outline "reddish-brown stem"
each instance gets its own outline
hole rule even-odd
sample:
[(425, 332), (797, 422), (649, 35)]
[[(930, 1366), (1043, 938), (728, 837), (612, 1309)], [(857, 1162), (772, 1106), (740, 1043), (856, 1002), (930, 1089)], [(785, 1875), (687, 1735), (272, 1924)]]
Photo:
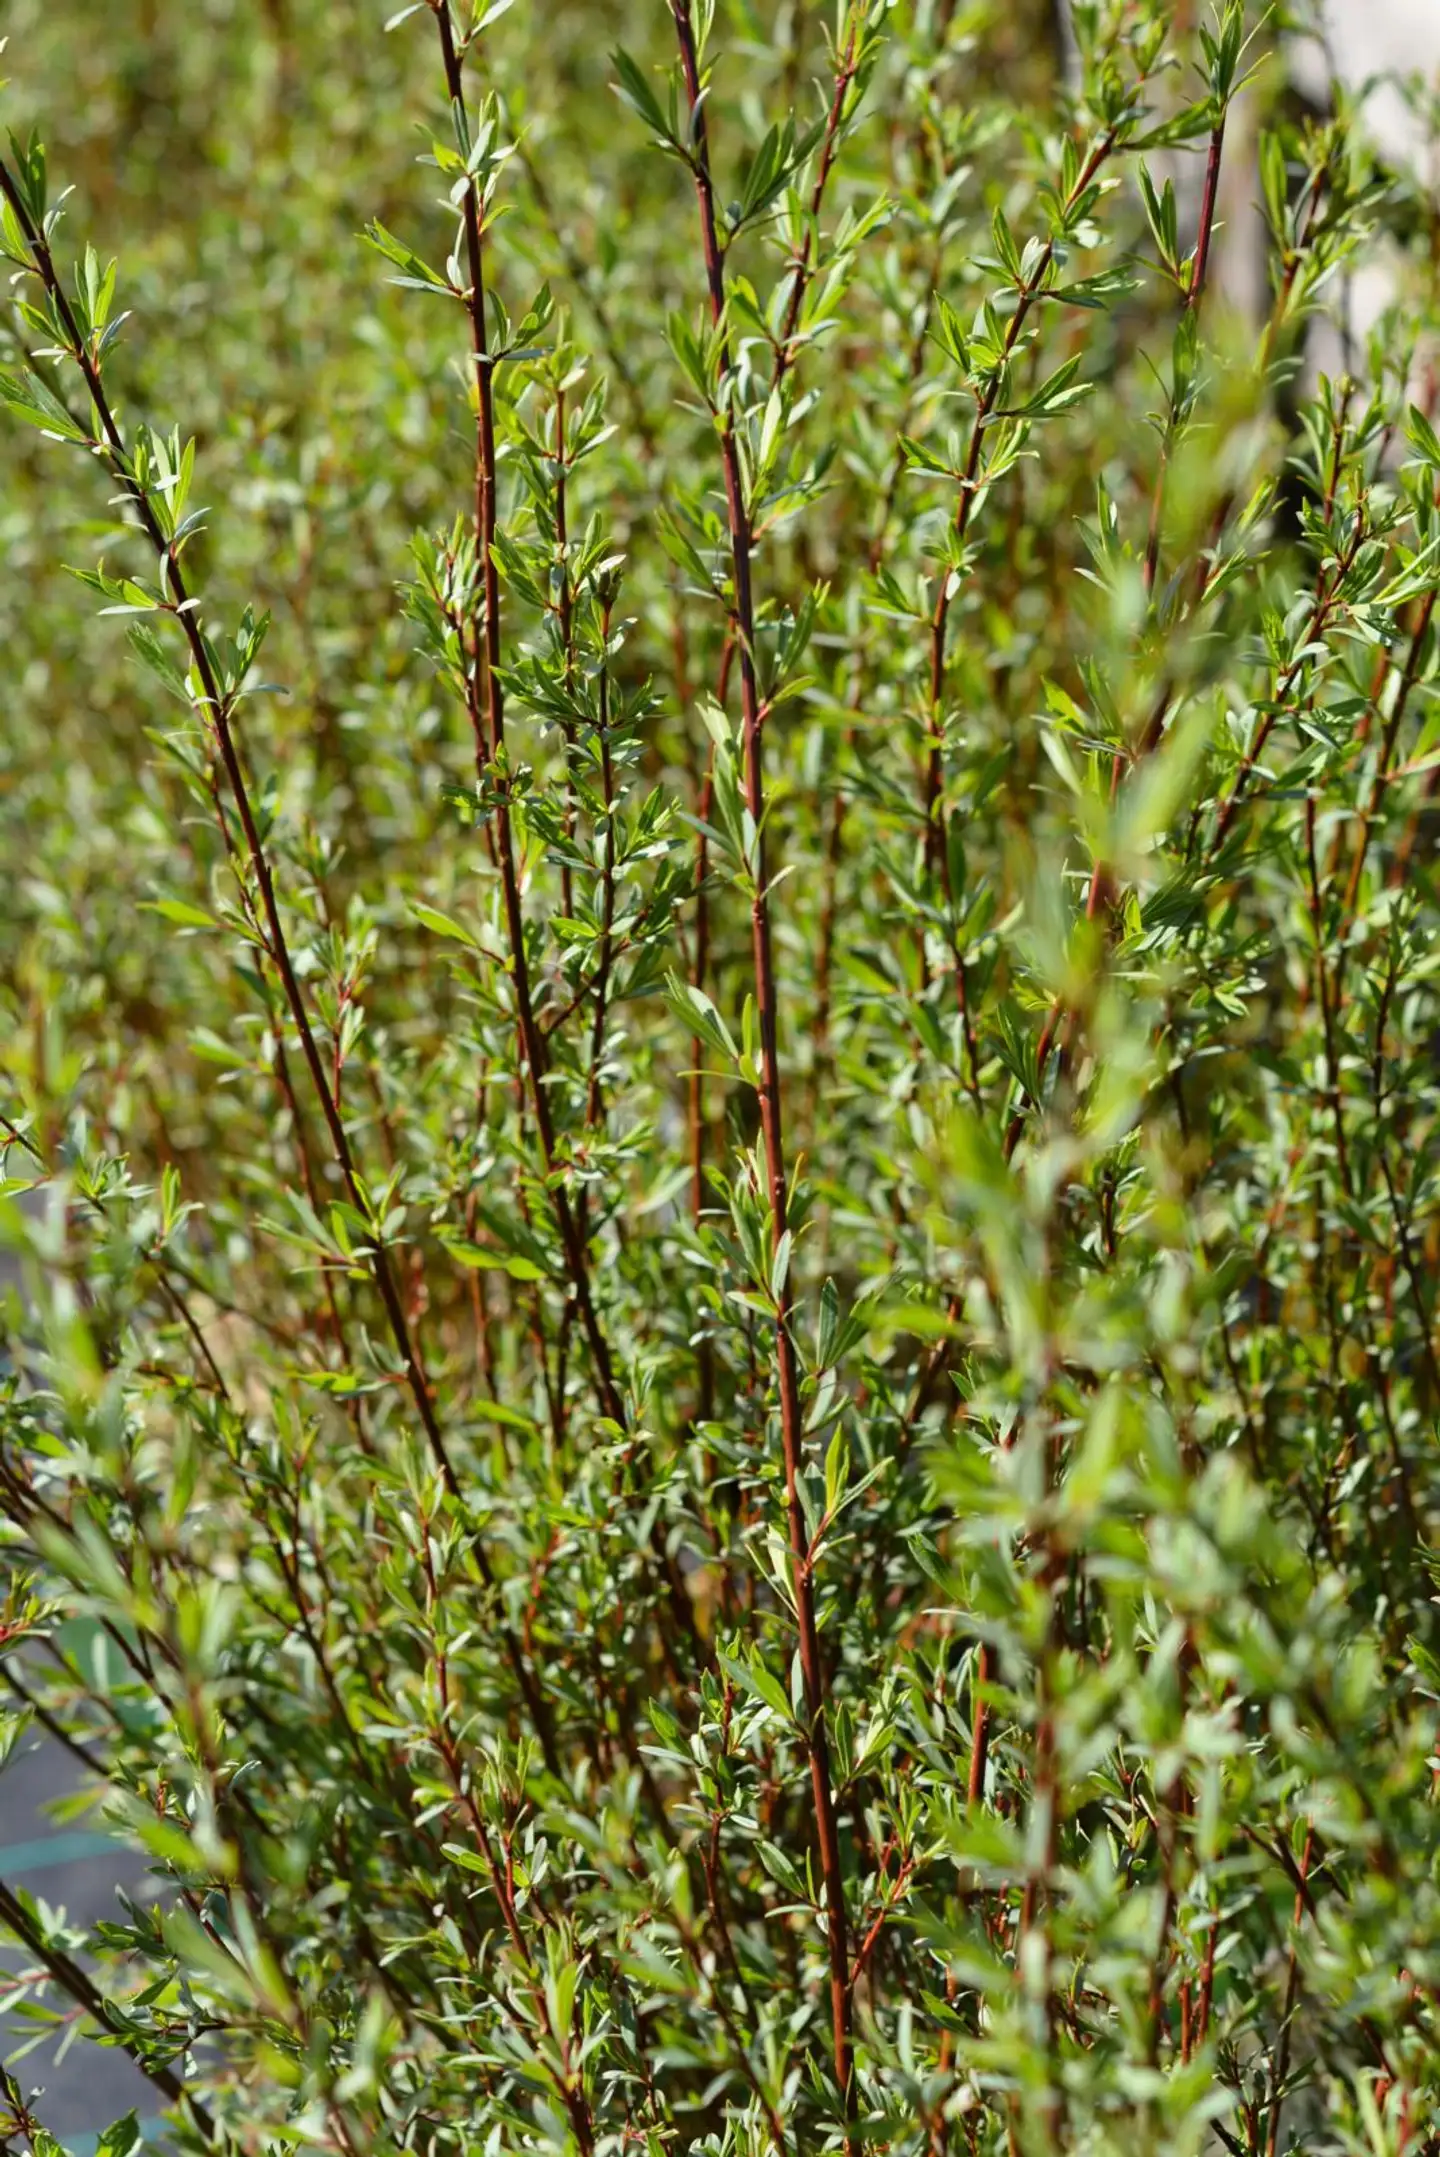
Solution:
[[(1008, 372), (1008, 363), (1053, 264), (1056, 242), (1054, 235), (1043, 246), (1034, 268), (1017, 291), (1017, 302), (1004, 331), (1001, 357), (980, 392), (961, 477), (952, 534), (957, 548), (964, 544), (975, 502), (982, 449)], [(931, 738), (925, 783), (926, 859), (933, 872), (943, 853), (943, 837), (937, 812), (943, 779), (942, 716), (948, 625), (953, 597), (949, 573), (941, 573), (931, 621), (929, 695)], [(1065, 222), (1085, 195), (1116, 145), (1116, 133), (1111, 129), (1095, 142), (1064, 204), (1061, 221)]]
[(1208, 1931), (1200, 1978), (1198, 2006), (1195, 2025), (1195, 2045), (1201, 2047), (1207, 2040), (1213, 2001), (1219, 1928), (1219, 1911), (1212, 1916)]
[[(1057, 1739), (1049, 1679), (1049, 1661), (1053, 1644), (1047, 1639), (1040, 1661), (1040, 1718), (1036, 1733), (1033, 1773), (1033, 1807), (1043, 1809), (1039, 1856), (1027, 1874), (1019, 1918), (1017, 1954), (1029, 1935), (1039, 1937), (1044, 1967), (1044, 2010), (1048, 2050), (1054, 2047), (1055, 2006), (1051, 1968), (1053, 1956), (1048, 1924), (1041, 1916), (1042, 1898), (1047, 1894), (1058, 1854), (1059, 1796)], [(1054, 2061), (1047, 2067), (1047, 2085), (1040, 2100), (1046, 2138), (1044, 2148), (1057, 2151), (1061, 2148), (1062, 2096), (1054, 2077)], [(1012, 2145), (1017, 2146), (1012, 2123)]]
[[(702, 829), (696, 843), (696, 924), (692, 982), (702, 990), (708, 973), (710, 952), (709, 861), (708, 832)], [(690, 1118), (692, 1214), (697, 1227), (705, 1206), (705, 1128), (704, 1073), (698, 1064), (690, 1075)], [(714, 766), (713, 743), (707, 758), (698, 803), (698, 822), (707, 826), (713, 810)]]
[[(528, 1079), (528, 1090), (570, 1283), (591, 1355), (596, 1391), (603, 1414), (623, 1429), (629, 1427), (626, 1409), (593, 1295), (588, 1256), (568, 1190), (555, 1179), (560, 1160), (549, 1089), (546, 1041), (535, 1014), (506, 775), (497, 774), (494, 820), (518, 1031)], [(472, 681), (470, 692), (471, 718), (476, 738), (477, 769), (496, 764), (504, 747), (504, 704), (499, 672), (502, 661), (498, 574), (495, 551), (497, 502), (493, 373), (485, 319), (484, 260), (479, 183), (472, 180), (462, 199), (462, 219), (470, 284), (465, 296), (477, 390), (475, 516), (477, 553), (483, 593), (483, 637), (478, 640), (477, 670), (483, 654), (483, 691)], [(464, 82), (447, 0), (433, 1), (451, 107), (464, 110)]]
[(539, 1973), (539, 1964), (525, 1934), (514, 1889), (513, 1868), (508, 1861), (502, 1864), (476, 1793), (474, 1774), (463, 1758), (450, 1725), (451, 1685), (447, 1654), (434, 1630), (440, 1597), (429, 1533), (422, 1534), (422, 1564), (426, 1577), (431, 1640), (440, 1692), (440, 1712), (431, 1737), (444, 1765), (455, 1803), (464, 1809), (476, 1847), (486, 1869), (513, 1950), (524, 1971), (527, 1989), (539, 2023), (559, 2055), (558, 2061), (544, 2061), (553, 2086), (569, 2118), (583, 2157), (590, 2157), (595, 2141), (594, 2119), (582, 2087), (571, 2073), (566, 2031), (556, 2029)]
[[(745, 2034), (738, 2025), (713, 1974), (706, 1973), (711, 2002), (729, 2038), (736, 2063), (764, 2112), (769, 2131), (779, 2157), (789, 2157), (789, 2147), (782, 2118), (756, 2072), (750, 2054)], [(672, 1906), (671, 1918), (688, 1951), (698, 1960), (699, 1938), (678, 1906)], [(715, 1929), (712, 1913), (711, 1930)]]
[[(834, 943), (837, 922), (839, 875), (842, 858), (847, 801), (843, 785), (837, 784), (832, 800), (824, 863), (819, 942), (815, 976), (815, 1011), (812, 1027), (815, 1088), (821, 1085), (829, 1053)], [(891, 456), (888, 478), (867, 552), (867, 567), (872, 576), (882, 560), (901, 479), (907, 464), (902, 446)], [(907, 418), (915, 384), (921, 374), (933, 307), (933, 294), (927, 293), (907, 362)], [(854, 713), (858, 707), (863, 677), (862, 657), (858, 648), (852, 660), (846, 707)], [(846, 729), (844, 747), (846, 756), (853, 752), (857, 732), (853, 721)], [(944, 249), (935, 249), (930, 283), (938, 279)], [(957, 967), (963, 964), (957, 952)]]
[(815, 1008), (812, 1029), (813, 1053), (817, 1086), (828, 1056), (832, 990), (833, 957), (838, 907), (838, 886), (847, 804), (843, 790), (837, 786), (831, 805), (824, 860), (823, 892), (815, 973)]
[(1432, 589), (1421, 602), (1391, 714), (1385, 729), (1375, 775), (1365, 808), (1361, 813), (1359, 834), (1344, 897), (1344, 914), (1347, 921), (1353, 917), (1378, 810), (1388, 778), (1389, 765), (1409, 700), (1415, 687), (1438, 596)]
[[(475, 666), (465, 683), (479, 774), (493, 771), (495, 852), (500, 875), (518, 1036), (524, 1068), (524, 1087), (535, 1122), (552, 1210), (568, 1271), (568, 1293), (578, 1313), (589, 1352), (595, 1393), (602, 1414), (622, 1432), (630, 1432), (630, 1418), (594, 1296), (591, 1266), (583, 1220), (560, 1173), (564, 1168), (551, 1101), (547, 1039), (536, 1017), (510, 808), (510, 781), (504, 766), (504, 702), (500, 671), (503, 656), (496, 557), (497, 473), (493, 378), (485, 318), (484, 255), (480, 182), (472, 177), (460, 203), (470, 284), (463, 295), (477, 380), (476, 481), (476, 550), (482, 577), (483, 621), (475, 637)], [(651, 1537), (673, 1620), (683, 1638), (696, 1639), (692, 1608), (657, 1526)], [(455, 43), (447, 0), (429, 0), (436, 18), (451, 107), (464, 111), (463, 61)]]
[(1288, 2074), (1292, 2026), (1298, 1997), (1299, 1978), (1298, 1933), (1306, 1913), (1308, 1880), (1314, 1849), (1314, 1826), (1308, 1830), (1300, 1863), (1292, 1924), (1293, 1935), (1289, 1951), (1286, 1984), (1277, 2049), (1273, 2066), (1265, 2157), (1276, 2157), (1284, 2102), (1284, 2086)]
[(813, 271), (814, 232), (837, 151), (847, 96), (854, 79), (862, 10), (857, 6), (852, 7), (847, 42), (838, 67), (815, 179), (809, 205), (809, 222), (793, 269), (793, 281), (781, 332), (777, 342), (771, 388), (778, 388), (793, 361), (796, 332)]
[[(852, 2106), (850, 1971), (844, 1882), (826, 1728), (827, 1686), (819, 1640), (811, 1552), (798, 1490), (804, 1448), (799, 1363), (794, 1346), (792, 1286), (788, 1265), (776, 1286), (775, 1340), (790, 1539), (801, 1666), (809, 1720), (807, 1734), (821, 1869), (825, 1890), (835, 2073), (848, 2109)], [(723, 403), (718, 423), (732, 561), (734, 617), (741, 685), (744, 789), (756, 836), (750, 862), (753, 965), (760, 1034), (760, 1108), (774, 1252), (788, 1233), (788, 1180), (784, 1147), (778, 1047), (777, 995), (764, 834), (765, 804), (763, 730), (766, 715), (756, 673), (750, 521), (732, 412)], [(699, 64), (689, 0), (671, 0), (690, 117), (690, 163), (697, 194), (706, 281), (713, 323), (720, 327), (725, 309), (724, 252), (720, 239)], [(729, 347), (722, 349), (721, 368), (730, 375)]]
[[(50, 296), (93, 405), (109, 463), (159, 561), (189, 652), (241, 825), (247, 857), (261, 897), (267, 951), (279, 975), (286, 1004), (350, 1201), (367, 1220), (369, 1209), (347, 1133), (331, 1088), (289, 951), (271, 867), (257, 825), (231, 721), (231, 707), (215, 675), (198, 605), (191, 599), (176, 550), (165, 537), (146, 492), (133, 475), (126, 446), (94, 358), (82, 334), (48, 248), (7, 166), (0, 160), (0, 188), (21, 225), (43, 285)], [(439, 1425), (429, 1383), (413, 1339), (388, 1251), (377, 1232), (371, 1239), (369, 1261), (410, 1394), (445, 1486), (455, 1500), (463, 1504), (463, 1493)], [(548, 1710), (511, 1628), (501, 1626), (508, 1655), (550, 1766), (558, 1765)], [(486, 1551), (477, 1543), (477, 1563), (488, 1588), (496, 1584)]]
[(1347, 1197), (1354, 1196), (1343, 1115), (1334, 1004), (1325, 960), (1324, 907), (1316, 847), (1316, 806), (1313, 791), (1307, 797), (1305, 809), (1305, 836), (1311, 922), (1315, 948), (1316, 985), (1326, 1060), (1326, 1098), (1331, 1112), (1340, 1177)]
[(1366, 517), (1356, 514), (1354, 531), (1332, 574), (1321, 582), (1299, 657), (1292, 662), (1280, 680), (1270, 706), (1220, 808), (1212, 841), (1213, 852), (1221, 848), (1243, 801), (1251, 779), (1277, 722), (1284, 715), (1289, 694), (1311, 656), (1311, 650), (1325, 629), (1338, 601), (1339, 593), (1367, 535)]
[[(574, 603), (569, 564), (566, 420), (565, 393), (563, 384), (556, 389), (555, 418), (555, 457), (556, 471), (554, 497), (556, 547), (560, 580), (557, 602), (557, 614), (564, 656), (564, 677), (567, 693), (573, 694), (574, 668)], [(566, 765), (566, 799), (564, 833), (568, 851), (561, 867), (561, 908), (567, 917), (573, 916), (573, 876), (568, 854), (575, 819), (575, 787), (573, 767), (573, 720), (567, 717), (564, 726)]]
[(205, 2141), (216, 2141), (216, 2125), (210, 2114), (169, 2067), (152, 2065), (138, 2048), (127, 2019), (113, 2009), (85, 1971), (59, 1947), (50, 1942), (25, 1907), (8, 1886), (0, 1882), (0, 1922), (20, 1940), (63, 1991), (91, 2016), (171, 2104), (185, 2108)]
[[(1224, 109), (1210, 137), (1197, 240), (1183, 302), (1182, 320), (1197, 313), (1204, 287), (1215, 221), (1225, 133)], [(1161, 447), (1153, 494), (1143, 573), (1146, 596), (1152, 595), (1158, 571), (1167, 472), (1170, 452), (1173, 445), (1176, 413), (1172, 404)]]
[[(779, 389), (794, 362), (796, 333), (807, 292), (815, 271), (815, 232), (838, 147), (848, 93), (854, 79), (863, 8), (858, 4), (852, 9), (847, 40), (837, 70), (815, 179), (811, 190), (807, 228), (792, 267), (792, 282), (781, 331), (775, 345), (771, 381), (772, 392)], [(697, 1068), (690, 1076), (692, 1175), (692, 1211), (698, 1224), (704, 1201), (704, 1074)], [(695, 986), (703, 988), (709, 950), (709, 904), (705, 883), (709, 866), (707, 834), (702, 830), (697, 840), (697, 894)], [(702, 825), (708, 822), (713, 798), (714, 747), (708, 755), (698, 814)], [(734, 652), (733, 634), (724, 641), (716, 698), (723, 710)], [(707, 1343), (702, 1354), (702, 1421), (707, 1414), (713, 1376)], [(828, 938), (833, 922), (822, 928), (822, 976), (828, 980)], [(822, 1004), (828, 1001), (828, 989), (822, 994)]]
[(977, 1650), (973, 1670), (971, 1696), (972, 1745), (967, 1785), (967, 1799), (972, 1806), (981, 1802), (984, 1795), (989, 1743), (989, 1726), (988, 1703), (984, 1696), (992, 1677), (992, 1654), (989, 1644), (982, 1642)]
[(616, 816), (613, 766), (610, 746), (609, 671), (610, 609), (604, 608), (602, 634), (605, 650), (599, 677), (598, 741), (606, 822), (602, 870), (602, 917), (590, 1048), (586, 1120), (591, 1129), (600, 1121), (603, 1105), (601, 1069), (608, 1012), (610, 976), (613, 959), (613, 930), (615, 906)]
[[(366, 1216), (368, 1207), (353, 1156), (298, 983), (280, 913), (273, 875), (258, 829), (231, 722), (231, 706), (214, 674), (197, 607), (191, 599), (175, 551), (163, 534), (145, 491), (133, 477), (126, 448), (104, 387), (46, 247), (7, 171), (0, 165), (0, 187), (25, 227), (40, 277), (55, 304), (100, 424), (111, 465), (160, 561), (176, 617), (185, 635), (241, 825), (247, 858), (261, 897), (267, 952), (279, 974), (286, 1003), (350, 1200)], [(457, 1497), (460, 1489), (439, 1430), (428, 1385), (412, 1341), (387, 1250), (376, 1239), (370, 1264), (420, 1418), (449, 1487)]]
[(1377, 1149), (1377, 1157), (1390, 1203), (1402, 1266), (1417, 1316), (1421, 1351), (1432, 1392), (1440, 1396), (1440, 1360), (1434, 1347), (1434, 1322), (1422, 1288), (1422, 1266), (1416, 1255), (1408, 1210), (1402, 1206), (1386, 1148), (1383, 1144)]
[[(709, 972), (711, 919), (709, 883), (710, 865), (708, 826), (713, 807), (715, 757), (713, 742), (708, 752), (697, 808), (697, 819), (701, 827), (696, 840), (695, 883), (696, 897), (694, 958), (691, 977), (694, 986), (703, 990)], [(704, 1073), (698, 1062), (690, 1074), (689, 1093), (692, 1217), (698, 1229), (705, 1202), (705, 1153), (706, 1125)], [(700, 1403), (696, 1418), (707, 1420), (712, 1406), (713, 1361), (707, 1337), (702, 1343), (700, 1359)], [(725, 636), (715, 697), (722, 709), (726, 701), (735, 648), (734, 634)]]
[(858, 1946), (853, 1962), (851, 1974), (852, 1987), (857, 1984), (878, 1944), (885, 1926), (901, 1901), (915, 1864), (915, 1859), (912, 1853), (905, 1856), (895, 1880), (886, 1894), (882, 1894), (880, 1907)]
[(1305, 222), (1294, 248), (1286, 250), (1283, 270), (1261, 345), (1258, 365), (1262, 378), (1268, 369), (1300, 271), (1313, 239), (1326, 189), (1328, 157), (1326, 163), (1308, 176), (1309, 199)]
[[(1183, 302), (1182, 318), (1198, 316), (1203, 295), (1216, 215), (1225, 133), (1225, 115), (1223, 111), (1210, 137), (1197, 240)], [(1152, 598), (1158, 570), (1168, 460), (1174, 439), (1175, 414), (1172, 406), (1162, 445), (1152, 500), (1143, 574), (1145, 596)], [(1160, 740), (1169, 694), (1158, 698), (1137, 753), (1137, 762), (1151, 754)], [(1104, 897), (1108, 874), (1104, 862), (1095, 861), (1087, 898), (1086, 919), (1094, 920)], [(1122, 751), (1116, 750), (1112, 765), (1110, 797), (1112, 808), (1118, 797), (1125, 761)], [(1209, 576), (1202, 565), (1198, 596), (1202, 600)]]
[[(698, 1055), (689, 1075), (689, 1121), (692, 1221), (698, 1233), (705, 1207), (706, 1193), (705, 1163), (707, 1131), (704, 1069)], [(696, 924), (692, 982), (703, 991), (710, 964), (709, 848), (708, 833), (703, 827), (696, 840)], [(698, 1424), (710, 1421), (714, 1410), (715, 1376), (714, 1346), (706, 1326), (697, 1345), (697, 1389), (694, 1419)], [(711, 743), (698, 803), (698, 822), (707, 826), (713, 809), (715, 746)], [(722, 685), (733, 645), (728, 642), (722, 668)]]

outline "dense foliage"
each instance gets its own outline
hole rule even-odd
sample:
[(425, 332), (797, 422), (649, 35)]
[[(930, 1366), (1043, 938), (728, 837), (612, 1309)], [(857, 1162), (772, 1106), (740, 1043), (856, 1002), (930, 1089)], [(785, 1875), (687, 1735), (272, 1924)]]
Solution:
[[(0, 1225), (17, 1258), (0, 1395), (8, 1745), (50, 1731), (114, 1832), (150, 1853), (156, 1891), (89, 1935), (0, 1880), (28, 2011), (129, 2051), (187, 2147), (369, 2151), (1192, 2153), (1440, 2150), (1440, 1717), (1436, 772), (1440, 444), (1430, 418), (1436, 200), (1370, 148), (1356, 114), (1305, 115), (1286, 94), (1277, 18), (1135, 0), (1076, 5), (1072, 54), (1026, 0), (509, 1), (235, 0), (15, 0), (0, 236), (13, 273), (4, 378)], [(1395, 307), (1343, 380), (1316, 375), (1317, 316), (1343, 323), (1350, 273), (1386, 261)], [(1224, 206), (1261, 197), (1270, 301), (1257, 323), (1226, 300)], [(21, 2058), (6, 2081), (4, 2134), (53, 2151)]]

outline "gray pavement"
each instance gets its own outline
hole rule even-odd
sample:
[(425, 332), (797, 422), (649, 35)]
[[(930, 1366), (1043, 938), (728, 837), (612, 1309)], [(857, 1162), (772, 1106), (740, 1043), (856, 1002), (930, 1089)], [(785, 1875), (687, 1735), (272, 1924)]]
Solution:
[[(106, 1838), (93, 1811), (79, 1821), (53, 1822), (48, 1809), (75, 1792), (79, 1772), (73, 1759), (52, 1738), (30, 1735), (0, 1771), (0, 1880), (37, 1898), (81, 1925), (122, 1914), (117, 1896), (122, 1885), (139, 1896), (146, 1876), (142, 1860)], [(15, 2056), (34, 2031), (7, 2006), (0, 2010), (0, 2049), (24, 2092), (43, 2091), (34, 2104), (37, 2116), (67, 2147), (82, 2157), (103, 2128), (132, 2109), (156, 2133), (157, 2093), (120, 2050), (82, 2037), (51, 2036), (21, 2059)], [(31, 1965), (23, 1949), (0, 1944), (0, 1969), (9, 1974)], [(52, 1989), (46, 2004), (63, 2008), (64, 2003)]]
[[(77, 1792), (82, 1770), (58, 1742), (32, 1730), (0, 1769), (0, 1880), (46, 1904), (79, 1925), (122, 1914), (117, 1897), (121, 1886), (140, 1894), (146, 1877), (143, 1862), (102, 1834), (98, 1813), (91, 1809), (80, 1820), (54, 1821), (51, 1808)], [(5, 1979), (31, 1965), (25, 1950), (0, 1940), (0, 2052), (27, 2097), (34, 2091), (36, 2117), (78, 2157), (86, 2157), (101, 2130), (133, 2109), (154, 2139), (157, 2092), (119, 2049), (62, 2030), (25, 2052), (37, 2027), (15, 2012)], [(16, 1255), (0, 1246), (0, 1296), (22, 1283)], [(40, 1201), (33, 1194), (21, 1199), (22, 1211), (36, 1213)], [(62, 2010), (66, 2004), (52, 1987), (45, 2005)]]

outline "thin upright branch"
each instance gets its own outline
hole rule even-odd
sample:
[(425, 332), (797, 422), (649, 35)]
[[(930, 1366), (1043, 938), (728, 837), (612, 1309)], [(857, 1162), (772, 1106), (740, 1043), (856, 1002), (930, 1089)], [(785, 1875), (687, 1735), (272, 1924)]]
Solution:
[[(476, 380), (475, 537), (482, 596), (468, 689), (478, 775), (494, 774), (494, 820), (517, 1025), (526, 1071), (528, 1091), (554, 1214), (576, 1304), (591, 1357), (597, 1396), (604, 1415), (625, 1430), (630, 1422), (594, 1294), (589, 1255), (562, 1172), (564, 1165), (553, 1112), (546, 1038), (536, 1016), (513, 831), (509, 777), (501, 762), (505, 745), (502, 629), (495, 543), (497, 528), (497, 469), (493, 364), (488, 345), (481, 185), (473, 176), (464, 192), (461, 207), (469, 285), (464, 297)], [(463, 69), (447, 0), (431, 0), (438, 30), (448, 95), (453, 110), (465, 112)]]
[[(83, 377), (100, 430), (100, 449), (157, 557), (174, 616), (183, 633), (244, 836), (247, 859), (261, 898), (268, 954), (280, 978), (285, 1001), (349, 1200), (366, 1220), (371, 1211), (350, 1141), (329, 1081), (296, 972), (282, 918), (272, 868), (259, 830), (232, 722), (233, 699), (223, 693), (213, 667), (199, 602), (190, 595), (176, 545), (166, 537), (145, 488), (139, 483), (93, 349), (83, 335), (46, 240), (7, 162), (0, 158), (0, 186), (32, 253), (35, 269), (65, 333), (69, 355)], [(430, 1385), (407, 1319), (390, 1253), (377, 1229), (370, 1236), (367, 1255), (407, 1386), (435, 1462), (450, 1495), (463, 1506), (465, 1495), (438, 1420)], [(501, 1624), (507, 1653), (548, 1759), (556, 1763), (550, 1718), (533, 1675), (509, 1626)], [(476, 1541), (477, 1560), (488, 1588), (496, 1585), (484, 1545)]]
[(217, 2140), (217, 2127), (212, 2115), (172, 2068), (151, 2063), (137, 2040), (130, 2019), (113, 2008), (93, 1980), (70, 1955), (49, 1939), (8, 1884), (0, 1881), (0, 1921), (40, 1962), (55, 1983), (105, 2031), (168, 2102), (187, 2113), (201, 2136), (213, 2145)]
[[(778, 1035), (778, 1000), (765, 836), (764, 729), (767, 711), (760, 694), (756, 666), (751, 527), (729, 387), (731, 364), (728, 342), (721, 342), (722, 392), (717, 420), (731, 554), (734, 620), (741, 685), (743, 784), (756, 837), (750, 862), (753, 971), (760, 1037), (759, 1098), (774, 1257), (788, 1249), (789, 1181), (784, 1142)], [(848, 2107), (853, 2106), (850, 1971), (845, 1888), (826, 1725), (827, 1681), (820, 1644), (810, 1546), (798, 1490), (804, 1444), (799, 1364), (793, 1338), (794, 1302), (789, 1262), (776, 1283), (775, 1341), (789, 1533), (801, 1664), (808, 1716), (807, 1739), (826, 1909), (835, 2073)], [(690, 161), (698, 202), (705, 277), (713, 324), (722, 332), (726, 302), (724, 246), (720, 237), (704, 93), (689, 0), (671, 0), (689, 113)]]

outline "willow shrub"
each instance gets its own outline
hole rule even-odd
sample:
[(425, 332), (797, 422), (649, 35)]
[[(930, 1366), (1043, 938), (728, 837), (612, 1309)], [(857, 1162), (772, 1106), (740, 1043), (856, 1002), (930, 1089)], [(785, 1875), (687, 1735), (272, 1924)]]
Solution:
[[(1264, 23), (1131, 0), (1077, 6), (1072, 69), (1019, 0), (752, 10), (745, 0), (295, 6), (88, 10), (20, 5), (12, 108), (45, 107), (83, 195), (68, 204), (23, 129), (0, 165), (13, 301), (5, 369), (4, 1228), (15, 1253), (0, 1431), (9, 1746), (63, 1739), (98, 1818), (149, 1857), (154, 1889), (91, 1931), (0, 1883), (25, 2011), (130, 2054), (186, 2149), (452, 2152), (1372, 2153), (1440, 2149), (1436, 1269), (1440, 1224), (1435, 872), (1440, 445), (1427, 412), (1435, 204), (1368, 149), (1354, 115), (1296, 117)], [(1347, 379), (1317, 378), (1315, 322), (1384, 259), (1396, 305)], [(1269, 317), (1237, 320), (1220, 270), (1257, 187), (1267, 225)], [(54, 2152), (22, 2057), (5, 2132)], [(119, 231), (133, 277), (90, 245)]]

